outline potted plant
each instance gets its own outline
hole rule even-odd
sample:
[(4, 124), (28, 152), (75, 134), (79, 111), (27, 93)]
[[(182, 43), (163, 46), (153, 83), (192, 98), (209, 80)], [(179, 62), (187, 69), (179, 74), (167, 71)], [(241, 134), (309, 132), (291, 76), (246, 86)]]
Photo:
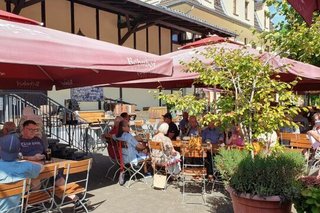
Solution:
[[(275, 204), (281, 207), (280, 203), (287, 203), (293, 199), (289, 194), (293, 189), (294, 180), (302, 173), (303, 157), (298, 153), (286, 153), (278, 152), (272, 153), (270, 149), (279, 150), (270, 138), (281, 126), (297, 126), (291, 119), (300, 111), (296, 105), (297, 99), (292, 89), (298, 81), (286, 82), (280, 81), (280, 74), (285, 71), (285, 67), (275, 68), (268, 63), (271, 58), (260, 59), (260, 55), (252, 55), (245, 48), (241, 49), (229, 50), (221, 48), (219, 49), (208, 47), (205, 52), (197, 53), (206, 58), (206, 62), (196, 59), (188, 64), (184, 63), (187, 72), (197, 72), (199, 76), (195, 83), (205, 86), (219, 88), (224, 91), (214, 103), (214, 109), (203, 116), (203, 123), (214, 122), (226, 131), (235, 125), (239, 125), (245, 141), (250, 148), (250, 156), (242, 155), (231, 163), (229, 167), (225, 165), (225, 159), (221, 162), (220, 171), (231, 187), (230, 193), (233, 199), (238, 195), (245, 195), (248, 202), (259, 200), (258, 198), (274, 196), (278, 198)], [(192, 114), (200, 114), (205, 111), (207, 102), (206, 100), (196, 98), (191, 95), (182, 97), (182, 92), (171, 94), (159, 93), (158, 97), (182, 111), (188, 111)], [(260, 153), (254, 157), (254, 149), (252, 144), (257, 138), (261, 138), (265, 148), (263, 157)], [(238, 210), (240, 202), (233, 200), (235, 212), (248, 212), (245, 210)], [(288, 174), (289, 179), (279, 178), (279, 176)], [(254, 188), (256, 180), (259, 181), (258, 189)], [(237, 151), (233, 150), (225, 154), (232, 155)], [(280, 193), (276, 188), (286, 190)], [(289, 212), (289, 208), (285, 207), (285, 212)], [(220, 151), (223, 157), (225, 151)], [(278, 183), (277, 180), (284, 180)], [(277, 210), (274, 212), (284, 212)], [(253, 212), (262, 212), (256, 210)], [(248, 177), (255, 177), (254, 179)]]
[[(217, 169), (220, 171), (222, 177), (226, 182), (233, 204), (234, 212), (244, 212), (248, 213), (253, 212), (270, 213), (290, 213), (291, 211), (292, 201), (296, 199), (299, 195), (298, 178), (304, 170), (304, 158), (300, 153), (294, 152), (273, 152), (267, 155), (260, 153), (253, 159), (248, 151), (230, 150), (221, 150), (219, 155), (215, 159)], [(241, 156), (238, 152), (242, 152)]]

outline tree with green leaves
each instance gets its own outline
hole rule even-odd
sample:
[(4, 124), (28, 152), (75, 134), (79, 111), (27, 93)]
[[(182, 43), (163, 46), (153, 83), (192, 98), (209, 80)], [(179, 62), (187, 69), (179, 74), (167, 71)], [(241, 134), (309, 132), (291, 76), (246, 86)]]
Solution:
[(265, 45), (270, 47), (270, 51), (278, 52), (280, 56), (289, 58), (318, 66), (320, 66), (320, 18), (319, 14), (314, 15), (313, 23), (309, 28), (302, 18), (286, 1), (274, 0), (266, 0), (267, 5), (275, 7), (275, 13), (270, 15), (271, 19), (275, 15), (279, 15), (284, 17), (284, 19), (275, 25), (273, 30), (269, 32), (265, 31), (260, 34), (259, 37)]
[[(240, 125), (245, 141), (250, 143), (259, 135), (269, 133), (277, 130), (283, 126), (297, 126), (292, 122), (292, 118), (298, 113), (299, 108), (293, 105), (297, 102), (297, 98), (291, 89), (298, 81), (288, 83), (279, 81), (278, 76), (279, 70), (275, 69), (269, 65), (268, 61), (263, 61), (256, 55), (251, 55), (244, 49), (231, 50), (208, 48), (203, 52), (197, 53), (202, 55), (212, 63), (204, 63), (199, 59), (195, 59), (188, 64), (184, 63), (185, 67), (188, 72), (197, 72), (199, 76), (195, 83), (211, 88), (216, 87), (220, 88), (224, 91), (215, 104), (216, 109), (216, 113), (210, 112), (203, 116), (203, 122), (206, 123), (213, 121), (226, 130), (234, 125)], [(163, 100), (168, 104), (175, 106), (177, 110), (188, 111), (192, 114), (203, 114), (206, 108), (207, 100), (203, 99), (198, 99), (192, 95), (182, 96), (181, 91), (173, 94), (158, 93), (159, 98)]]

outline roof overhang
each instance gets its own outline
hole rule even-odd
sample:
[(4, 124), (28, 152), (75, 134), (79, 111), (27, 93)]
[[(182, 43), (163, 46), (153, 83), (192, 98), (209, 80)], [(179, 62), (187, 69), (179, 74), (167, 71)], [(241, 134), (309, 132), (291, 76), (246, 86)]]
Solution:
[(82, 4), (100, 9), (111, 12), (117, 13), (129, 18), (134, 22), (138, 22), (140, 26), (143, 25), (150, 25), (150, 23), (157, 25), (161, 25), (173, 29), (183, 30), (184, 31), (203, 35), (214, 34), (224, 37), (234, 37), (238, 35), (235, 33), (219, 27), (208, 23), (205, 21), (171, 9), (166, 7), (148, 4), (139, 0), (76, 0), (73, 2)]

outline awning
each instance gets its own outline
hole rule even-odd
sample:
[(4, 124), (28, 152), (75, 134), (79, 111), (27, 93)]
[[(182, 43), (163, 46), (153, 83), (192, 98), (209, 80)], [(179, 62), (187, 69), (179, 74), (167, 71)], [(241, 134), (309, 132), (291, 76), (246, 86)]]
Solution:
[[(270, 53), (265, 52), (261, 54), (258, 50), (233, 43), (216, 38), (217, 43), (209, 45), (199, 46), (195, 48), (186, 49), (182, 49), (178, 51), (164, 55), (166, 57), (171, 57), (173, 60), (173, 75), (170, 77), (145, 79), (126, 82), (116, 83), (108, 86), (120, 87), (143, 88), (156, 88), (160, 87), (164, 89), (168, 89), (186, 87), (190, 87), (198, 77), (197, 73), (184, 72), (186, 67), (179, 62), (183, 61), (185, 63), (189, 63), (195, 58), (202, 60), (204, 64), (209, 64), (213, 61), (205, 58), (201, 55), (197, 52), (204, 52), (209, 47), (213, 47), (219, 49), (223, 48), (227, 50), (231, 50), (240, 49), (246, 53), (258, 56), (263, 61), (267, 61), (273, 68), (281, 68), (286, 67), (287, 73), (281, 73), (281, 80), (289, 82), (294, 80), (298, 76), (302, 78), (302, 79), (295, 88), (295, 90), (319, 90), (320, 86), (320, 68), (312, 65), (286, 58), (282, 58), (278, 56), (275, 56)], [(197, 42), (201, 44), (201, 40)]]
[[(0, 19), (0, 89), (19, 89), (50, 90), (54, 84), (57, 89), (62, 89), (95, 85), (140, 79), (168, 76), (172, 75), (172, 59), (167, 57), (162, 57), (152, 54), (97, 40), (71, 34), (34, 25), (14, 22)], [(24, 22), (25, 18), (21, 18), (21, 22)]]

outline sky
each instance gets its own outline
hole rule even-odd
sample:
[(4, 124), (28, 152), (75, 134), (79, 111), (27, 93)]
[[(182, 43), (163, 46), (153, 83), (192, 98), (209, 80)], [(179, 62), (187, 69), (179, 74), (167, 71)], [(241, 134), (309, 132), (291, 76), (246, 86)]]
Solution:
[[(284, 20), (284, 17), (279, 15), (275, 15), (272, 20), (273, 23), (276, 24), (281, 21)], [(275, 9), (273, 6), (270, 6), (269, 9), (271, 14), (275, 13), (276, 10)]]

